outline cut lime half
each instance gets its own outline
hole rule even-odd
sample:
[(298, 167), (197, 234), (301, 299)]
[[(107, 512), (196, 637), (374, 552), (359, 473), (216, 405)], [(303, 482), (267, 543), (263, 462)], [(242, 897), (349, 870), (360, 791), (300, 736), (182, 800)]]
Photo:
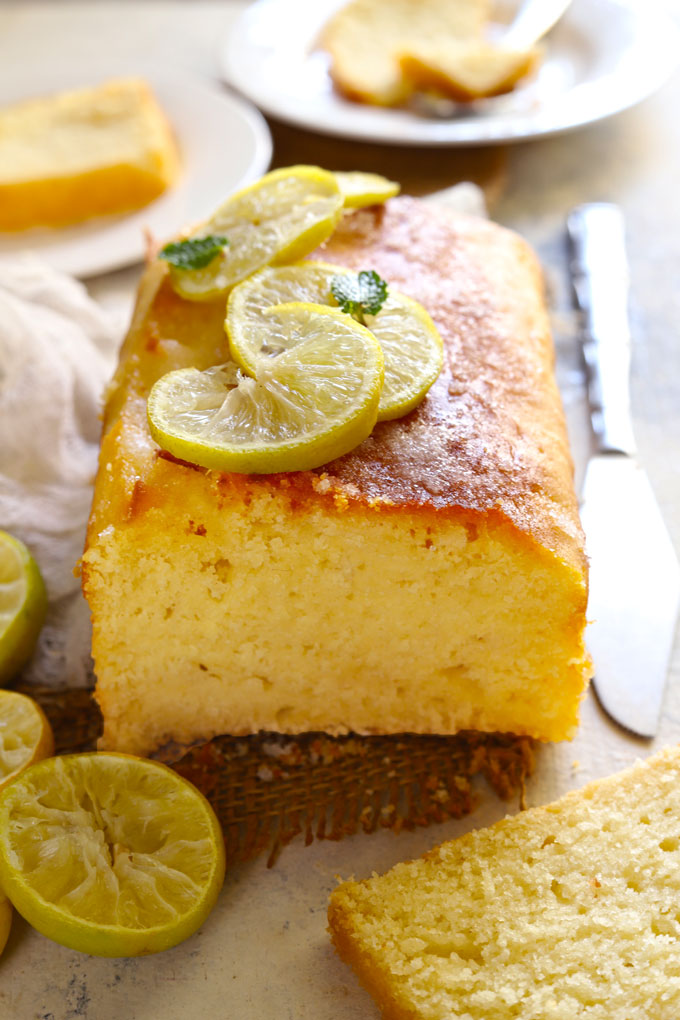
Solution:
[(0, 791), (22, 771), (36, 762), (50, 756), (54, 751), (54, 740), (51, 727), (41, 707), (31, 698), (18, 692), (9, 690), (0, 690)]
[(162, 764), (125, 755), (101, 753), (48, 758), (27, 769), (0, 793), (0, 885), (20, 914), (41, 933), (66, 947), (101, 956), (130, 956), (156, 952), (175, 945), (196, 931), (213, 907), (222, 884), (225, 867), (224, 845), (219, 823), (207, 800), (186, 780)]
[(7, 683), (29, 660), (34, 650), (47, 610), (47, 596), (45, 586), (37, 564), (29, 551), (21, 541), (4, 531), (0, 531), (0, 685)]

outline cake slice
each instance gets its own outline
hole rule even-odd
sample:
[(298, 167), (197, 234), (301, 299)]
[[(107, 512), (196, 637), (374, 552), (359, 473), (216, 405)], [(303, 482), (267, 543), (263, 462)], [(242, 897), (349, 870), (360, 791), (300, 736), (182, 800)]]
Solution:
[(154, 445), (146, 420), (146, 398), (155, 379), (174, 368), (212, 366), (228, 359), (223, 302), (188, 302), (172, 291), (164, 262), (153, 262), (144, 274), (132, 325), (107, 400), (100, 463), (82, 567), (84, 590), (91, 606), (97, 696), (104, 718), (102, 747), (146, 754), (171, 741), (185, 745), (225, 733), (324, 731), (331, 734), (501, 732), (559, 741), (573, 734), (590, 666), (584, 647), (587, 571), (539, 266), (524, 240), (497, 225), (411, 199), (401, 198), (345, 216), (330, 241), (312, 256), (360, 270), (373, 268), (396, 289), (423, 303), (444, 338), (445, 368), (421, 405), (404, 418), (378, 424), (368, 439), (346, 456), (315, 470), (275, 475), (224, 474), (179, 461)]
[(538, 63), (540, 53), (537, 48), (529, 50), (509, 50), (483, 41), (466, 46), (452, 47), (435, 40), (423, 45), (409, 43), (400, 56), (400, 65), (405, 78), (418, 90), (431, 91), (461, 102), (499, 95), (512, 90), (519, 80), (532, 71)]
[(27, 101), (0, 111), (0, 231), (15, 231), (37, 226), (61, 227), (103, 214), (120, 213), (138, 209), (152, 201), (173, 183), (178, 173), (178, 155), (170, 127), (147, 82), (136, 78), (115, 79), (97, 86)]
[(536, 808), (441, 845), (419, 860), (400, 864), (382, 876), (339, 886), (330, 897), (329, 918), (332, 939), (341, 957), (352, 965), (388, 1020), (675, 1020), (680, 1014), (680, 911), (678, 905), (680, 890), (680, 750), (672, 748), (611, 778), (593, 783), (545, 807)]
[(413, 83), (403, 75), (399, 60), (400, 53), (412, 45), (425, 46), (436, 44), (447, 47), (480, 43), (489, 16), (490, 0), (350, 0), (325, 25), (321, 37), (321, 45), (330, 55), (330, 74), (337, 88), (351, 99), (367, 103), (390, 106), (403, 102), (413, 91)]

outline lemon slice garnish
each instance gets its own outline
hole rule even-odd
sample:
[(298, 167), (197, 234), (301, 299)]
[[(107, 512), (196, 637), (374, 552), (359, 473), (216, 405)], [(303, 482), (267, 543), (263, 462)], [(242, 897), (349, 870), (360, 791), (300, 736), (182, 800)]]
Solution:
[[(261, 355), (274, 355), (296, 343), (295, 337), (273, 329), (269, 307), (282, 302), (297, 301), (336, 305), (330, 289), (332, 276), (352, 271), (329, 263), (309, 261), (287, 266), (263, 269), (231, 291), (227, 307), (226, 325), (232, 356), (245, 373), (254, 375)], [(381, 344), (385, 363), (385, 376), (377, 420), (389, 420), (406, 414), (420, 403), (443, 368), (443, 347), (441, 338), (428, 313), (420, 304), (390, 288), (387, 299), (376, 316), (366, 316), (366, 325)]]
[(179, 295), (190, 300), (212, 300), (225, 293), (234, 285), (267, 264), (293, 261), (306, 255), (331, 235), (341, 215), (344, 200), (334, 174), (316, 167), (296, 166), (270, 172), (253, 184), (232, 195), (191, 238), (214, 237), (224, 239), (224, 245), (205, 267), (193, 269), (170, 266), (171, 284)]
[(206, 799), (189, 782), (165, 766), (126, 755), (102, 753), (49, 758), (30, 767), (0, 793), (0, 885), (18, 911), (38, 931), (66, 947), (101, 956), (129, 956), (155, 952), (174, 946), (199, 928), (216, 901), (225, 874), (224, 840), (216, 817)]
[(6, 532), (0, 530), (0, 685), (9, 681), (26, 663), (33, 653), (47, 610), (47, 596), (43, 580), (36, 562), (24, 544)]
[(234, 363), (205, 370), (187, 369), (170, 372), (156, 382), (148, 398), (148, 418), (153, 438), (174, 456), (207, 468), (240, 473), (267, 473), (311, 469), (343, 455), (367, 438), (375, 423), (385, 369), (379, 344), (367, 329), (339, 311), (314, 304), (292, 303), (275, 305), (268, 313), (271, 335), (289, 338), (289, 348), (275, 358), (263, 356), (256, 360), (253, 378), (237, 373)]
[(33, 699), (14, 691), (0, 690), (0, 790), (26, 768), (38, 761), (50, 756), (54, 750), (54, 739), (50, 725), (42, 709)]
[(382, 203), (399, 194), (401, 185), (378, 174), (356, 171), (336, 171), (335, 176), (344, 200), (345, 208), (357, 208)]

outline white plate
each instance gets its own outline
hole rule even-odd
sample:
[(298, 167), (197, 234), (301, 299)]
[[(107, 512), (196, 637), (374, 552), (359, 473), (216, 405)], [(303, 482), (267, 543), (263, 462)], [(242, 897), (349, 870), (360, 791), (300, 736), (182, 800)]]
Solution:
[(232, 191), (257, 178), (269, 165), (272, 150), (271, 135), (263, 117), (254, 107), (199, 76), (173, 67), (97, 63), (86, 68), (79, 60), (77, 67), (14, 64), (0, 73), (0, 94), (6, 104), (68, 88), (95, 84), (115, 75), (138, 74), (150, 83), (175, 132), (181, 154), (181, 176), (175, 187), (136, 213), (94, 219), (80, 225), (56, 230), (36, 229), (14, 233), (0, 233), (0, 257), (22, 251), (32, 251), (59, 270), (84, 278), (136, 263), (144, 257), (147, 233), (160, 240), (176, 234), (181, 228), (204, 218)]
[(222, 49), (221, 58), (224, 78), (268, 114), (301, 127), (328, 134), (377, 142), (413, 145), (457, 146), (510, 142), (567, 131), (621, 111), (649, 95), (667, 79), (677, 65), (680, 48), (680, 33), (671, 19), (646, 0), (576, 0), (545, 41), (546, 56), (536, 77), (506, 96), (480, 101), (464, 107), (446, 102), (443, 116), (424, 115), (414, 110), (397, 110), (365, 106), (344, 100), (332, 88), (326, 55), (315, 48), (319, 32), (328, 17), (344, 0), (258, 0), (237, 20)]

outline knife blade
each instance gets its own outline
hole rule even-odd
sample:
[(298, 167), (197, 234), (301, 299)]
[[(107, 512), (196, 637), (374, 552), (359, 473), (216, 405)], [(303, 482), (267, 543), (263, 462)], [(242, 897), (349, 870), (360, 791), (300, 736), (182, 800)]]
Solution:
[(640, 736), (651, 737), (657, 732), (680, 602), (680, 567), (648, 478), (637, 462), (629, 402), (630, 336), (628, 321), (628, 274), (623, 216), (618, 207), (608, 203), (592, 203), (576, 207), (568, 216), (567, 229), (571, 247), (571, 270), (575, 301), (583, 316), (582, 349), (586, 368), (594, 451), (587, 466), (582, 492), (581, 514), (590, 566), (587, 644), (595, 666), (594, 687), (602, 707), (620, 725)]

